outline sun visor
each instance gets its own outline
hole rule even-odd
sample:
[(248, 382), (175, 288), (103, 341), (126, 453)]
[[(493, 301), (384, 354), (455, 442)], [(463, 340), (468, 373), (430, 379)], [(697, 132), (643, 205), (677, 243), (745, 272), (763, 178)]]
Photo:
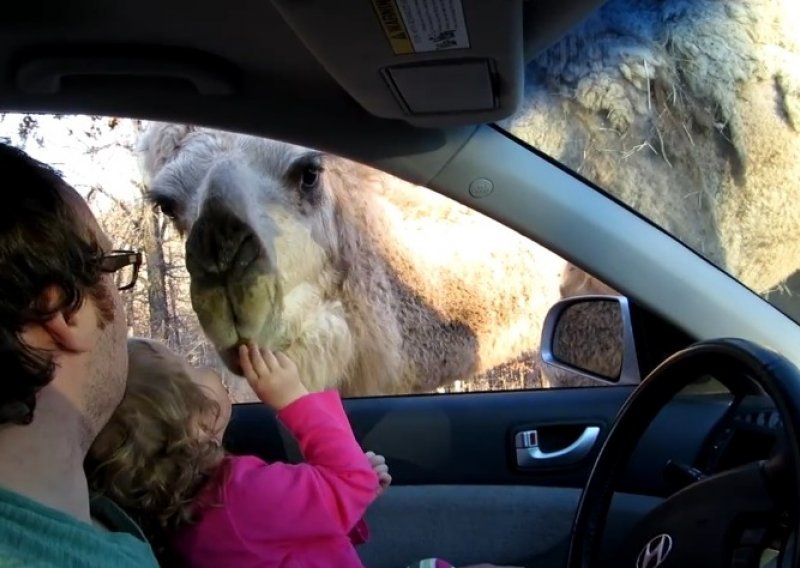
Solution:
[(395, 67), (391, 67), (386, 70), (387, 79), (396, 91), (397, 97), (404, 105), (409, 114), (415, 115), (480, 112), (493, 111), (498, 105), (492, 79), (493, 74), (490, 60), (479, 60), (478, 61), (436, 62), (430, 64)]
[(524, 74), (522, 15), (522, 1), (486, 2), (482, 0), (338, 0), (334, 2), (299, 2), (295, 0), (272, 0), (275, 6), (306, 46), (337, 82), (367, 111), (379, 117), (404, 120), (416, 126), (438, 127), (496, 121), (514, 114), (521, 100)]

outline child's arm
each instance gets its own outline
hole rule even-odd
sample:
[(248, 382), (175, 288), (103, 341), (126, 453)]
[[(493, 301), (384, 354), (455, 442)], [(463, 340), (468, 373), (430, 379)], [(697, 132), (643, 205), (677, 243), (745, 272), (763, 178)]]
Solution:
[[(378, 497), (391, 485), (392, 478), (389, 473), (389, 469), (384, 456), (368, 450), (365, 454), (368, 459), (373, 470), (377, 475), (379, 484), (378, 491)], [(353, 545), (359, 545), (368, 541), (369, 537), (369, 528), (363, 518), (353, 527), (349, 535), (350, 540)]]
[(252, 465), (231, 472), (226, 488), (225, 506), (237, 523), (237, 528), (244, 537), (272, 541), (348, 534), (378, 494), (378, 476), (354, 436), (342, 407), (339, 395), (334, 391), (309, 394), (300, 382), (295, 365), (283, 355), (243, 348), (242, 366), (249, 383), (262, 401), (276, 408), (279, 418), (296, 437), (306, 463), (294, 465), (280, 463)]

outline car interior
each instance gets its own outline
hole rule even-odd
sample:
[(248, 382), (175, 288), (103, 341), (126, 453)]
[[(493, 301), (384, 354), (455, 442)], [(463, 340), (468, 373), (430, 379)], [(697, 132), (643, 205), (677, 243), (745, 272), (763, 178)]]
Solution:
[[(494, 124), (516, 113), (524, 94), (525, 65), (605, 3), (601, 0), (424, 0), (416, 5), (437, 8), (455, 21), (449, 34), (412, 39), (399, 21), (401, 0), (341, 0), (329, 3), (288, 1), (56, 2), (46, 0), (6, 5), (0, 36), (0, 106), (4, 112), (92, 114), (194, 124), (282, 140), (350, 158), (438, 192), (494, 218), (613, 286), (627, 300), (618, 304), (625, 326), (623, 377), (605, 387), (355, 398), (344, 400), (347, 413), (361, 446), (385, 454), (393, 477), (392, 487), (367, 512), (371, 538), (358, 552), (369, 568), (390, 568), (435, 555), (459, 565), (480, 562), (538, 567), (631, 566), (799, 566), (798, 511), (800, 500), (800, 358), (800, 328), (790, 318), (606, 192)], [(238, 404), (224, 441), (228, 450), (275, 460), (301, 461), (297, 445), (273, 414), (261, 404)], [(552, 345), (565, 304), (555, 306), (550, 325), (542, 331), (542, 346)], [(545, 349), (551, 363), (579, 373)], [(489, 191), (475, 191), (475, 180), (489, 180)]]

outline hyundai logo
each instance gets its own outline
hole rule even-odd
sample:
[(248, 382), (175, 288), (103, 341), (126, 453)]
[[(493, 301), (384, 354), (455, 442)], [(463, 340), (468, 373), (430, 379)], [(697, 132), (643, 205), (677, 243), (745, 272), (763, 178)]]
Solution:
[(667, 534), (660, 534), (649, 541), (643, 548), (637, 557), (636, 568), (658, 568), (666, 559), (672, 549), (673, 543), (671, 536)]

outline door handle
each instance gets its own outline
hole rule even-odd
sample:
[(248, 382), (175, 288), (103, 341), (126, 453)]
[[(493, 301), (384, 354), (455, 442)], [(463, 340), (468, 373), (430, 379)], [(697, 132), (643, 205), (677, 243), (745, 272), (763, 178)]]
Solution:
[(515, 437), (515, 441), (517, 465), (521, 467), (562, 467), (572, 465), (579, 462), (589, 454), (597, 441), (600, 431), (599, 426), (587, 426), (577, 439), (567, 447), (551, 452), (542, 452), (538, 441), (539, 435), (537, 430), (530, 430), (518, 432)]

